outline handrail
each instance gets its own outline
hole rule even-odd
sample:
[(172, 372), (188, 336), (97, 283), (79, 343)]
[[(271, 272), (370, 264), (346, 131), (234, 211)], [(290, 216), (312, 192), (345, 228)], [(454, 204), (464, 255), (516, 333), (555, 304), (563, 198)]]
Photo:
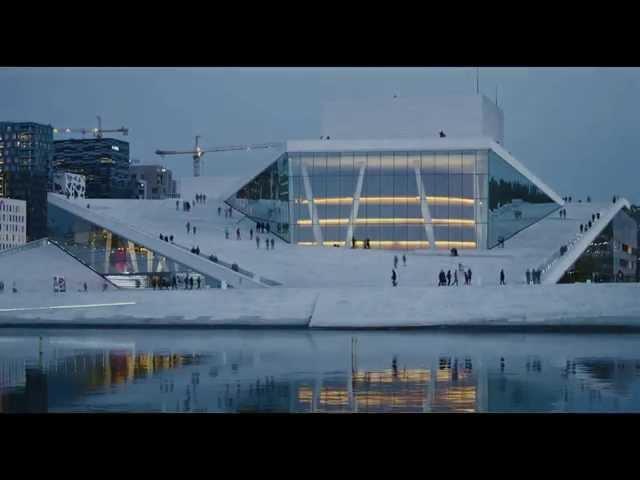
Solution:
[[(588, 231), (576, 233), (570, 241), (566, 243), (567, 250), (561, 254), (559, 249), (555, 250), (553, 254), (544, 261), (539, 267), (542, 272), (541, 277), (543, 277), (551, 271), (555, 263), (562, 257), (566, 256), (585, 235)], [(597, 217), (592, 223), (592, 228), (602, 220), (604, 220), (609, 210), (613, 209), (616, 205), (612, 205), (607, 209), (599, 210), (600, 218)], [(610, 219), (605, 223), (609, 223)]]

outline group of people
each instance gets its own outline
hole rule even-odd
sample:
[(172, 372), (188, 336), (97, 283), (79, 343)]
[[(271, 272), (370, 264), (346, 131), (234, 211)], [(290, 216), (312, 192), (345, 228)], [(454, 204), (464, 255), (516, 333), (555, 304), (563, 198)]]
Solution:
[(195, 198), (196, 203), (201, 204), (206, 204), (206, 194), (197, 194), (196, 193)]
[(159, 237), (161, 241), (169, 242), (173, 243), (173, 239), (174, 239), (173, 235), (168, 236), (166, 235), (160, 234)]
[[(0, 293), (3, 293), (4, 291), (5, 286), (3, 281), (0, 281)], [(16, 287), (15, 280), (12, 285), (12, 291), (13, 293), (17, 293), (17, 289)]]
[[(397, 255), (395, 255), (394, 258), (393, 263), (394, 261), (394, 266), (392, 270), (392, 274), (391, 278), (392, 280), (392, 284), (395, 288), (398, 284), (398, 275), (396, 270), (398, 266), (398, 262), (399, 262)], [(404, 253), (402, 256), (403, 265), (406, 267), (406, 256)]]
[(185, 226), (186, 226), (187, 234), (190, 234), (192, 231), (194, 236), (195, 234), (196, 236), (196, 226), (194, 225), (192, 226), (190, 222), (187, 222)]
[[(450, 269), (446, 274), (442, 268), (438, 275), (438, 286), (459, 286), (458, 275), (458, 271), (454, 269), (453, 276)], [(472, 277), (472, 272), (470, 268), (466, 270), (460, 269), (464, 276), (464, 285), (471, 285)]]
[(539, 284), (541, 283), (541, 279), (542, 271), (541, 269), (530, 269), (532, 270), (527, 269), (525, 273), (526, 279), (526, 284), (530, 285), (531, 284)]
[[(15, 280), (12, 283), (12, 293), (18, 293), (18, 291)], [(0, 281), (0, 293), (3, 293), (5, 288), (5, 285), (3, 281)]]
[[(230, 206), (229, 208), (225, 207), (224, 212), (225, 210), (225, 218), (232, 218), (232, 209)], [(219, 206), (217, 210), (218, 210), (218, 216), (221, 216), (222, 211), (222, 207)]]
[(164, 277), (158, 277), (156, 276), (152, 277), (150, 282), (153, 289), (167, 289), (177, 290), (179, 281), (184, 284), (184, 289), (194, 289), (194, 283), (197, 287), (197, 289), (200, 289), (202, 285), (202, 278), (199, 276), (197, 276), (194, 281), (194, 277), (186, 274), (184, 279), (180, 278), (173, 274), (170, 280)]
[(561, 219), (566, 219), (566, 208), (565, 210), (564, 208), (559, 211), (559, 215)]
[(190, 250), (191, 253), (198, 255), (200, 255), (200, 250), (199, 246), (195, 246), (197, 247), (192, 247)]
[(600, 219), (600, 213), (598, 212), (592, 214), (591, 218), (592, 219), (587, 222), (583, 224), (580, 224), (580, 233), (583, 233), (587, 231), (592, 227), (595, 222), (595, 221)]
[[(370, 238), (367, 237), (363, 242), (363, 248), (366, 249), (371, 249)], [(357, 241), (354, 235), (351, 240), (352, 245), (351, 248), (353, 249), (357, 248)]]
[(257, 222), (256, 225), (256, 233), (265, 233), (269, 234), (271, 229), (270, 224), (267, 222)]
[[(266, 250), (270, 250), (269, 249), (273, 250), (275, 247), (275, 242), (274, 238), (266, 238), (265, 241)], [(260, 247), (260, 238), (256, 233), (256, 245), (259, 250)]]

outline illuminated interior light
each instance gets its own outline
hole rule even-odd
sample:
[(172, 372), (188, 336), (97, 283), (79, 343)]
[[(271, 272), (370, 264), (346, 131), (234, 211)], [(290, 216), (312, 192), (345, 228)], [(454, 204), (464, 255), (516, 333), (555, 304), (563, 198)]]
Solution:
[[(360, 203), (367, 204), (396, 204), (400, 203), (415, 204), (420, 204), (420, 196), (379, 196), (377, 197), (360, 197)], [(467, 205), (471, 206), (475, 203), (474, 199), (459, 197), (437, 196), (426, 196), (427, 203), (437, 205), (452, 204)], [(318, 205), (347, 205), (353, 203), (353, 197), (328, 197), (326, 198), (314, 198), (314, 203)], [(308, 199), (299, 199), (298, 202), (302, 204), (308, 204)]]
[[(354, 224), (360, 225), (387, 224), (424, 224), (425, 222), (423, 218), (359, 218), (354, 220)], [(441, 224), (452, 225), (473, 226), (475, 225), (475, 221), (471, 219), (439, 218), (441, 219), (432, 219), (431, 223), (436, 225)], [(319, 219), (318, 221), (319, 225), (325, 226), (342, 225), (349, 225), (349, 218), (337, 218), (335, 219)], [(310, 220), (297, 220), (297, 226), (312, 226), (312, 221)]]

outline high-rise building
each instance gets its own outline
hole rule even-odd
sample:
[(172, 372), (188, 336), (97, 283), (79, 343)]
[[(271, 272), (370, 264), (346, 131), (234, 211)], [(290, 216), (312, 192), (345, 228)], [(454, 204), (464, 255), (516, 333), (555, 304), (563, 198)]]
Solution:
[(52, 179), (53, 141), (53, 126), (29, 122), (0, 122), (0, 197), (17, 199), (26, 201), (27, 216), (26, 233), (28, 242), (46, 236), (47, 220), (47, 191)]
[(130, 167), (129, 172), (131, 182), (134, 196), (141, 199), (163, 199), (175, 196), (176, 191), (176, 183), (172, 178), (172, 171), (160, 165), (138, 165)]
[(58, 140), (54, 142), (54, 156), (53, 163), (55, 171), (61, 171), (83, 175), (86, 180), (86, 198), (130, 198), (129, 169), (129, 142), (108, 138), (92, 138), (90, 139), (78, 139)]
[(26, 207), (26, 202), (22, 200), (9, 199), (5, 198), (0, 198), (0, 251), (21, 245), (26, 243), (26, 220), (27, 216)]

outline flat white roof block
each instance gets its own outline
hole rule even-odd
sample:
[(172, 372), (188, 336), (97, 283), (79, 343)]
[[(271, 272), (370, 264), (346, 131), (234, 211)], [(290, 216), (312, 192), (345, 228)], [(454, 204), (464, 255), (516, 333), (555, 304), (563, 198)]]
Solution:
[(389, 97), (373, 99), (331, 101), (323, 105), (321, 128), (321, 135), (332, 139), (383, 138), (437, 138), (441, 130), (449, 137), (488, 137), (504, 145), (504, 112), (493, 102), (483, 95), (473, 95), (460, 95), (413, 97)]

